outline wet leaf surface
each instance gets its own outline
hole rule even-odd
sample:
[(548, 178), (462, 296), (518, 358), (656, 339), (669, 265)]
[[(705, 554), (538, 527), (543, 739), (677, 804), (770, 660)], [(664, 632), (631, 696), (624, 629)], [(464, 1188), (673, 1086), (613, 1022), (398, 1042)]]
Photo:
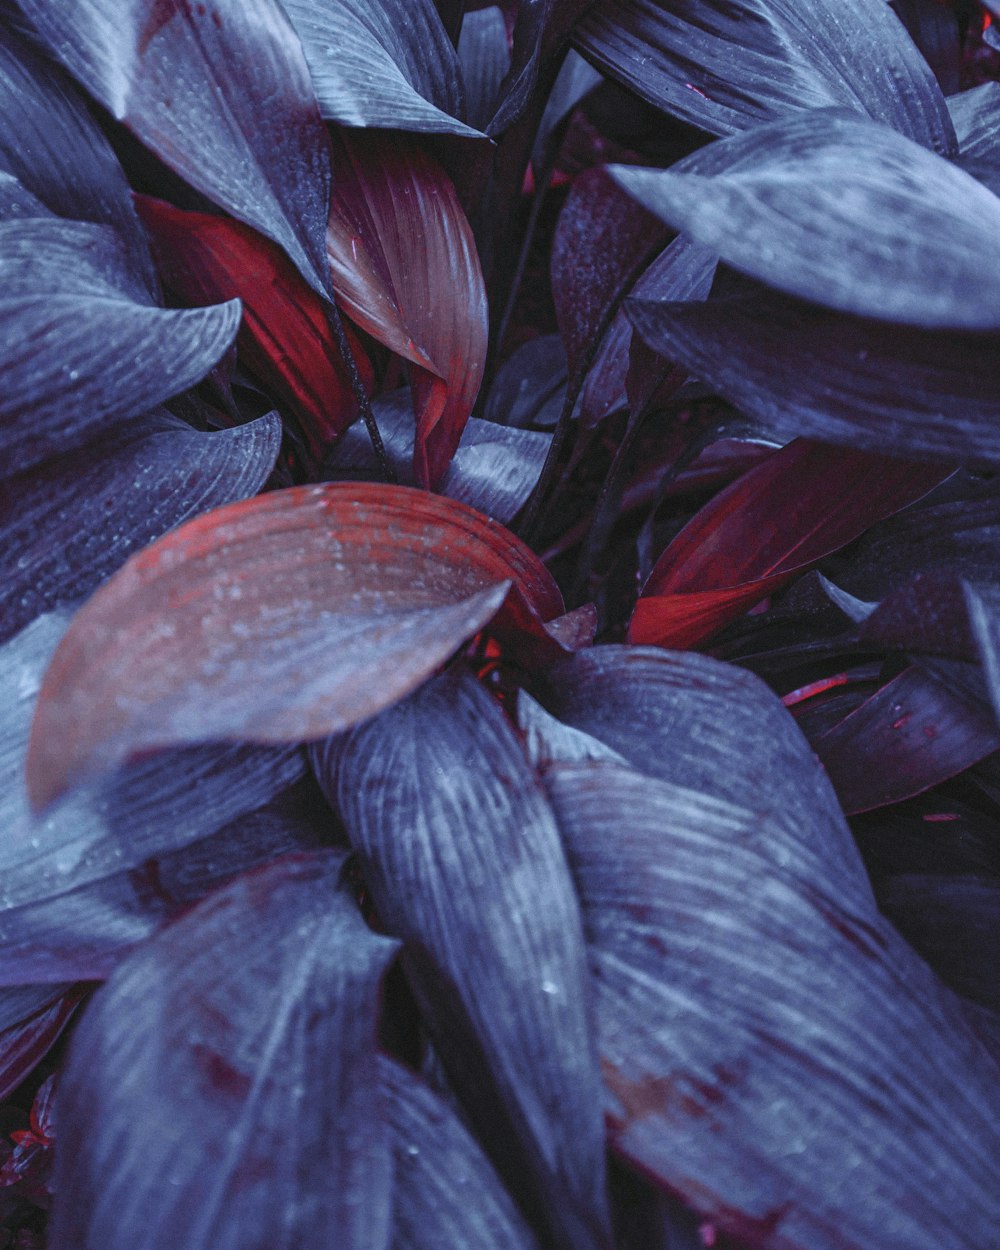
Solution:
[(77, 614), (46, 675), (35, 718), (28, 764), (29, 791), (36, 806), (46, 804), (71, 786), (149, 750), (222, 739), (295, 744), (362, 721), (412, 691), (462, 643), (494, 617), (509, 594), (513, 626), (552, 619), (563, 611), (557, 587), (536, 557), (502, 527), (463, 505), (402, 487), (336, 484), (284, 490), (216, 510), (180, 528), (130, 560)]
[(396, 945), (368, 931), (347, 892), (337, 883), (344, 856), (328, 852), (287, 858), (240, 878), (205, 901), (129, 958), (95, 999), (76, 1035), (60, 1089), (56, 1203), (48, 1236), (53, 1249), (84, 1244), (144, 1250), (160, 1247), (296, 1247), (340, 1246), (374, 1250), (388, 1243), (392, 1167), (374, 1045), (382, 976)]
[(516, 737), (499, 708), (470, 675), (458, 672), (440, 677), (405, 702), (346, 736), (313, 748), (313, 766), (362, 858), (366, 880), (385, 926), (404, 941), (404, 964), (453, 1084), (502, 1175), (535, 1219), (548, 1222), (560, 1246), (600, 1246), (607, 1241), (603, 1127), (599, 1113), (598, 1073), (588, 1025), (588, 994), (577, 906), (553, 818)]

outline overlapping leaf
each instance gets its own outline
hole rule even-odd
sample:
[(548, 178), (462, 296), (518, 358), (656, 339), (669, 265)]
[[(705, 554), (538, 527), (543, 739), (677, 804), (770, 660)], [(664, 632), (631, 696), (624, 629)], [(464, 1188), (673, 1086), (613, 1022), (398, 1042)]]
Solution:
[(37, 1066), (59, 1038), (80, 1004), (81, 993), (74, 989), (53, 995), (51, 988), (46, 987), (40, 992), (50, 999), (40, 1009), (23, 1019), (5, 1026), (0, 1033), (0, 1099), (6, 1099)]
[(536, 1218), (548, 1223), (562, 1246), (601, 1246), (607, 1239), (603, 1128), (599, 1108), (599, 1077), (590, 1037), (583, 947), (577, 908), (554, 821), (516, 737), (498, 707), (468, 673), (440, 676), (406, 702), (346, 735), (313, 749), (314, 767), (363, 859), (366, 879), (384, 924), (404, 940), (404, 963), (455, 1087), (501, 1173)]
[(135, 302), (135, 280), (122, 244), (110, 227), (51, 219), (13, 220), (0, 225), (0, 447), (3, 475), (10, 475), (74, 446), (110, 424), (146, 410), (199, 381), (219, 359), (235, 335), (241, 312), (236, 302), (198, 309), (166, 310)]
[(334, 157), (338, 172), (330, 214), (327, 244), (334, 285), (343, 308), (358, 325), (410, 363), (417, 423), (413, 470), (418, 484), (435, 487), (442, 479), (478, 393), (485, 365), (487, 312), (485, 288), (472, 233), (451, 182), (438, 165), (413, 142), (367, 133), (359, 138), (341, 129), (334, 138)]
[(326, 119), (350, 126), (475, 136), (476, 132), (464, 124), (464, 95), (462, 75), (456, 54), (432, 0), (284, 0), (283, 5), (302, 43), (322, 114)]
[[(475, 508), (502, 523), (508, 525), (526, 501), (539, 476), (550, 440), (549, 435), (471, 418), (439, 488), (442, 494)], [(372, 404), (386, 451), (401, 483), (411, 483), (415, 428), (410, 393), (405, 390), (381, 397)], [(355, 422), (327, 462), (332, 477), (378, 479), (379, 467), (363, 424)]]
[[(613, 166), (613, 177), (653, 213), (717, 253), (727, 264), (786, 293), (853, 314), (926, 327), (994, 331), (1000, 328), (1000, 260), (982, 238), (1000, 232), (1000, 199), (955, 165), (885, 127), (847, 113), (821, 111), (799, 115), (719, 143), (671, 169), (656, 171)], [(699, 172), (711, 161), (710, 177)]]
[(0, 55), (0, 168), (11, 173), (52, 212), (66, 218), (108, 225), (116, 230), (125, 245), (126, 262), (140, 299), (156, 296), (157, 286), (148, 247), (134, 209), (125, 175), (85, 100), (70, 78), (10, 29), (5, 31)]
[(769, 1250), (835, 1250), (878, 1244), (900, 1250), (934, 1250), (943, 1245), (979, 1250), (1000, 1215), (997, 1194), (997, 1064), (974, 1034), (961, 1007), (875, 910), (844, 899), (803, 851), (803, 843), (751, 810), (602, 761), (550, 768), (546, 777), (584, 910), (611, 1133), (616, 1149), (740, 1242)]
[(280, 447), (281, 425), (275, 415), (220, 433), (201, 433), (163, 412), (138, 417), (125, 428), (6, 481), (0, 505), (0, 639), (10, 637), (41, 613), (84, 598), (132, 554), (174, 526), (216, 506), (256, 494), (268, 479)]
[[(300, 422), (312, 452), (319, 460), (357, 415), (357, 405), (348, 371), (332, 334), (324, 302), (304, 281), (281, 251), (255, 231), (232, 219), (184, 211), (150, 197), (137, 197), (138, 210), (149, 231), (158, 267), (168, 290), (185, 304), (197, 304), (239, 297), (244, 310), (237, 340), (243, 359), (279, 400), (288, 405)], [(356, 337), (345, 327), (352, 353), (368, 390), (373, 382), (368, 360)]]
[(533, 1250), (537, 1243), (479, 1146), (456, 1113), (407, 1070), (385, 1057), (380, 1057), (380, 1070), (388, 1119), (392, 1133), (395, 1168), (393, 1199), (393, 1247), (397, 1250), (439, 1250), (447, 1246), (474, 1246), (479, 1250)]
[(98, 101), (172, 169), (218, 205), (279, 243), (318, 293), (329, 292), (324, 242), (331, 176), (323, 124), (302, 46), (278, 0), (212, 0), (204, 5), (175, 0), (83, 0), (71, 6), (24, 0), (20, 7), (58, 58)]
[(929, 492), (948, 472), (940, 468), (795, 440), (720, 493), (694, 517), (662, 554), (645, 585), (630, 624), (630, 641), (678, 647), (694, 646), (825, 556), (854, 539), (868, 527)]
[(341, 1245), (347, 1250), (381, 1250), (388, 1242), (392, 1167), (374, 1047), (381, 977), (396, 945), (368, 931), (349, 896), (337, 884), (343, 856), (328, 852), (285, 859), (235, 880), (129, 958), (93, 1003), (76, 1035), (60, 1089), (56, 1200), (48, 1237), (53, 1250), (83, 1245), (137, 1249), (267, 1246), (283, 1250)]
[(464, 16), (458, 46), (458, 53), (466, 90), (466, 109), (469, 123), (484, 131), (495, 114), (503, 80), (511, 66), (506, 22), (502, 10), (497, 6), (491, 5), (480, 10), (471, 11)]
[(856, 813), (905, 799), (953, 776), (1000, 748), (1000, 729), (987, 709), (975, 706), (922, 669), (913, 666), (888, 683), (843, 720), (816, 739), (812, 745), (830, 774), (845, 812)]
[[(599, 742), (641, 773), (759, 813), (816, 859), (818, 873), (837, 882), (845, 897), (871, 902), (871, 892), (830, 783), (785, 707), (757, 677), (741, 669), (698, 654), (665, 652), (646, 647), (603, 646), (576, 655), (552, 668), (542, 692), (545, 705), (561, 722)], [(575, 760), (580, 756), (553, 742), (555, 760)]]
[(855, 110), (949, 156), (956, 142), (943, 95), (928, 65), (884, 0), (820, 0), (806, 7), (792, 0), (614, 0), (594, 6), (573, 32), (576, 45), (604, 72), (615, 77), (651, 103), (713, 134), (726, 135), (796, 111), (842, 105)]
[(36, 712), (28, 764), (29, 790), (36, 805), (50, 802), (69, 786), (150, 749), (217, 740), (297, 742), (346, 728), (406, 695), (498, 612), (512, 585), (511, 613), (536, 625), (563, 612), (559, 591), (542, 564), (506, 530), (466, 506), (407, 488), (357, 483), (287, 489), (211, 512), (175, 531), (130, 560), (77, 614), (46, 675)]
[(942, 459), (949, 462), (994, 463), (1000, 461), (1000, 403), (993, 375), (992, 357), (997, 347), (997, 335), (928, 330), (851, 316), (773, 292), (744, 278), (738, 292), (684, 304), (634, 303), (628, 309), (638, 333), (654, 351), (682, 366), (780, 439), (801, 435), (876, 452)]

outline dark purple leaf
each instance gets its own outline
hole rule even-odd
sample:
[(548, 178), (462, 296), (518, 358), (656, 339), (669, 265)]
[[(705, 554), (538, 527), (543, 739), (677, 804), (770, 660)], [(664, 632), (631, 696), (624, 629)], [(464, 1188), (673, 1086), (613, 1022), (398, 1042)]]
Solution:
[(854, 317), (772, 292), (745, 278), (740, 283), (747, 293), (682, 304), (629, 303), (629, 313), (638, 332), (654, 351), (688, 370), (748, 416), (761, 421), (775, 438), (788, 439), (799, 435), (879, 453), (978, 463), (1000, 462), (1000, 404), (994, 380), (992, 358), (997, 349), (997, 335), (928, 330)]
[(950, 472), (936, 465), (916, 464), (799, 439), (783, 447), (717, 495), (690, 520), (659, 558), (645, 584), (629, 625), (629, 641), (681, 648), (695, 646), (834, 551), (846, 545), (878, 521), (927, 494)]
[[(37, 1066), (57, 1041), (76, 1010), (82, 996), (79, 991), (72, 989), (65, 993), (61, 993), (35, 1013), (17, 1023), (5, 1027), (0, 1033), (0, 1100), (5, 1100)], [(61, 991), (62, 987), (46, 987), (51, 998), (51, 988)]]
[(327, 244), (333, 283), (345, 312), (364, 330), (410, 363), (417, 424), (414, 476), (421, 485), (434, 488), (440, 483), (477, 397), (485, 366), (487, 331), (486, 290), (472, 232), (453, 185), (440, 166), (414, 142), (399, 137), (339, 130), (333, 139), (338, 175), (330, 210)]
[(997, 1064), (973, 1032), (962, 1008), (867, 901), (846, 899), (796, 837), (757, 812), (605, 762), (555, 765), (545, 775), (584, 910), (612, 1141), (620, 1153), (735, 1239), (758, 1250), (845, 1250), (874, 1245), (901, 1250), (981, 1250), (1000, 1216)]
[(324, 129), (302, 46), (278, 0), (214, 0), (200, 5), (183, 0), (135, 0), (124, 9), (116, 0), (82, 0), (69, 6), (38, 0), (20, 0), (22, 10), (57, 57), (115, 119), (123, 123), (168, 166), (215, 203), (281, 245), (313, 287), (323, 295), (331, 291), (324, 247), (331, 175)]
[(984, 673), (987, 697), (991, 700), (997, 719), (1000, 724), (1000, 586), (994, 583), (963, 584), (968, 620)]
[(465, 14), (458, 44), (458, 53), (465, 85), (466, 103), (466, 117), (470, 125), (481, 131), (485, 130), (496, 112), (502, 82), (510, 67), (510, 51), (504, 15), (499, 7), (491, 6)]
[[(503, 524), (509, 524), (527, 499), (538, 478), (550, 440), (549, 435), (471, 418), (464, 428), (462, 438), (438, 490), (444, 495), (475, 508)], [(402, 390), (372, 402), (387, 454), (401, 484), (411, 484), (415, 426), (410, 391)], [(351, 426), (326, 463), (331, 478), (376, 480), (381, 472), (365, 427), (360, 421)]]
[[(700, 152), (669, 170), (655, 171), (615, 165), (610, 172), (618, 183), (666, 222), (717, 253), (727, 264), (786, 293), (853, 314), (920, 326), (987, 331), (1000, 329), (1000, 262), (982, 240), (1000, 233), (1000, 199), (952, 163), (887, 128), (851, 114), (823, 111), (800, 114), (711, 146), (712, 177), (699, 173), (706, 160)], [(726, 149), (732, 151), (733, 167), (726, 169)]]
[(123, 430), (6, 481), (0, 505), (0, 640), (11, 636), (41, 613), (84, 598), (123, 563), (131, 554), (175, 526), (211, 508), (256, 494), (269, 478), (281, 441), (281, 423), (274, 413), (242, 427), (215, 433), (199, 433), (164, 412), (136, 418)]
[(575, 45), (601, 69), (655, 105), (713, 134), (726, 135), (802, 110), (844, 105), (943, 153), (952, 154), (956, 142), (943, 96), (930, 70), (895, 15), (882, 0), (816, 0), (806, 7), (795, 0), (609, 0), (593, 7), (574, 32)]
[(386, 1111), (392, 1135), (395, 1164), (392, 1250), (442, 1250), (446, 1247), (468, 1247), (477, 1250), (534, 1250), (537, 1242), (501, 1184), (481, 1148), (453, 1110), (410, 1072), (387, 1058), (379, 1058)]
[(391, 1159), (374, 1048), (382, 977), (396, 944), (370, 933), (338, 879), (343, 856), (329, 852), (287, 858), (240, 878), (216, 893), (130, 957), (95, 998), (76, 1032), (60, 1087), (56, 1195), (47, 1244), (54, 1250), (87, 1245), (126, 1250), (247, 1250), (251, 1246), (275, 1250), (379, 1250), (387, 1244), (391, 1217)]
[(29, 794), (37, 807), (52, 801), (71, 786), (151, 750), (219, 740), (292, 744), (342, 730), (404, 697), (503, 608), (509, 624), (547, 638), (541, 623), (563, 613), (562, 599), (550, 574), (529, 549), (501, 526), (462, 504), (408, 488), (357, 483), (290, 488), (218, 509), (182, 526), (132, 558), (78, 613), (48, 669), (36, 712), (27, 768)]
[(300, 39), (323, 117), (343, 125), (475, 136), (475, 131), (466, 126), (462, 74), (456, 54), (432, 0), (283, 0), (283, 5)]
[(564, 400), (567, 378), (567, 364), (565, 352), (558, 334), (538, 336), (519, 347), (497, 370), (489, 395), (486, 414), (489, 420), (505, 425), (520, 427), (536, 425), (549, 426), (555, 423)]
[(829, 773), (845, 813), (862, 812), (913, 796), (964, 770), (1000, 747), (1000, 730), (989, 712), (948, 689), (923, 668), (911, 667), (889, 682), (842, 721), (815, 740), (812, 745)]
[(498, 706), (470, 675), (459, 672), (440, 677), (402, 704), (348, 734), (313, 748), (313, 765), (363, 860), (365, 877), (384, 925), (404, 940), (404, 964), (454, 1086), (501, 1174), (535, 1220), (547, 1221), (560, 1245), (580, 1248), (606, 1245), (608, 1230), (598, 1072), (589, 1029), (584, 954), (577, 907), (554, 820), (515, 734)]
[(567, 53), (547, 101), (535, 138), (532, 161), (537, 172), (543, 169), (549, 154), (549, 145), (557, 141), (561, 125), (570, 115), (578, 103), (591, 91), (603, 81), (602, 76), (595, 70), (574, 50), (570, 49)]
[(620, 302), (655, 255), (663, 249), (670, 235), (661, 222), (620, 190), (601, 169), (580, 174), (561, 213), (552, 248), (551, 261), (552, 287), (559, 327), (569, 360), (569, 391), (575, 395)]
[[(831, 786), (790, 714), (760, 679), (740, 668), (692, 653), (674, 653), (642, 647), (603, 646), (582, 652), (552, 668), (543, 691), (544, 704), (559, 720), (605, 745), (645, 775), (699, 791), (711, 799), (754, 811), (801, 844), (801, 852), (811, 855), (848, 898), (869, 902), (872, 893)], [(561, 751), (554, 758), (575, 759)]]
[(1000, 1010), (1000, 988), (995, 970), (1000, 966), (1000, 879), (971, 875), (955, 876), (906, 874), (891, 878), (880, 891), (879, 902), (881, 909), (906, 938), (952, 989), (994, 1010)]
[(0, 52), (0, 168), (11, 173), (52, 212), (62, 217), (113, 226), (125, 246), (126, 262), (139, 300), (156, 299), (158, 287), (146, 239), (137, 217), (126, 178), (108, 142), (96, 122), (83, 95), (68, 76), (10, 30), (5, 30)]
[(947, 656), (974, 662), (978, 655), (971, 627), (965, 586), (955, 573), (939, 568), (917, 575), (913, 580), (891, 594), (876, 607), (865, 605), (867, 610), (860, 620), (859, 635), (862, 641), (881, 646)]
[(198, 382), (220, 358), (235, 336), (241, 312), (237, 302), (197, 309), (167, 310), (135, 302), (133, 278), (120, 240), (109, 227), (49, 219), (9, 221), (0, 225), (0, 424), (1, 476), (16, 473), (89, 438), (110, 424), (142, 412)]
[(962, 67), (962, 51), (959, 36), (958, 18), (954, 6), (941, 4), (936, 0), (892, 0), (892, 5), (919, 50), (932, 69), (943, 93), (948, 96), (959, 90)]

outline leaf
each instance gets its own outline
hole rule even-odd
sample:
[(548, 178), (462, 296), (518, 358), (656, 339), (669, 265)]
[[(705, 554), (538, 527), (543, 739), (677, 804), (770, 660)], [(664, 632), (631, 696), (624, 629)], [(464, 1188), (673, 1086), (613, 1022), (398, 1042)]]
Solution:
[(533, 1250), (537, 1242), (501, 1184), (478, 1143), (454, 1111), (411, 1073), (385, 1056), (380, 1056), (380, 1071), (386, 1108), (393, 1139), (395, 1170), (393, 1198), (393, 1250), (439, 1250), (443, 1247), (475, 1246), (478, 1250)]
[(244, 426), (215, 433), (201, 433), (163, 412), (135, 418), (126, 428), (7, 480), (0, 503), (0, 587), (1, 639), (11, 636), (40, 614), (84, 598), (138, 550), (173, 527), (213, 507), (256, 494), (263, 487), (276, 461), (281, 439), (281, 424), (274, 413)]
[(953, 876), (905, 874), (890, 879), (880, 894), (880, 907), (900, 932), (956, 992), (995, 1010), (1000, 1010), (1000, 993), (993, 973), (1000, 957), (1000, 929), (996, 920), (1000, 914), (1000, 881), (996, 878), (969, 875)]
[(499, 6), (491, 5), (478, 11), (471, 11), (464, 16), (457, 49), (466, 91), (466, 116), (471, 125), (482, 132), (488, 126), (496, 111), (502, 82), (510, 67), (510, 53), (505, 17)]
[[(165, 285), (181, 303), (195, 304), (239, 297), (244, 311), (237, 342), (242, 358), (277, 399), (288, 406), (300, 422), (314, 456), (319, 460), (357, 415), (357, 405), (347, 369), (331, 331), (324, 301), (309, 287), (280, 250), (256, 232), (232, 219), (180, 210), (162, 201), (139, 195), (136, 205), (151, 237), (156, 260)], [(372, 370), (357, 337), (347, 331), (352, 352), (368, 391), (373, 385)]]
[(431, 0), (311, 0), (284, 0), (283, 6), (302, 43), (323, 118), (348, 126), (453, 134), (478, 138), (477, 131), (464, 124), (465, 107), (462, 74), (456, 53)]
[(19, 6), (53, 52), (93, 96), (171, 169), (219, 206), (281, 245), (309, 283), (321, 296), (330, 293), (324, 242), (331, 176), (323, 125), (301, 44), (278, 0), (211, 0), (203, 5), (181, 0), (133, 0), (124, 10), (117, 0), (83, 0), (71, 6), (53, 5), (44, 0), (26, 0)]
[(677, 647), (695, 646), (761, 600), (878, 521), (925, 495), (947, 475), (947, 470), (796, 439), (721, 492), (690, 521), (659, 558), (637, 604), (629, 628), (630, 641)]
[(77, 614), (45, 677), (34, 722), (27, 770), (29, 795), (37, 808), (50, 802), (70, 787), (150, 750), (214, 740), (295, 743), (347, 728), (408, 694), (499, 611), (513, 582), (509, 611), (517, 618), (536, 622), (560, 615), (563, 605), (554, 581), (533, 554), (503, 528), (463, 505), (400, 486), (343, 484), (290, 488), (216, 510), (182, 526), (132, 558)]
[(60, 994), (40, 1010), (18, 1023), (5, 1027), (0, 1034), (0, 1100), (6, 1100), (31, 1073), (56, 1043), (78, 1007), (82, 996), (78, 990), (71, 989), (67, 992)]
[(510, 355), (497, 370), (490, 389), (486, 410), (487, 419), (499, 424), (521, 428), (555, 424), (565, 393), (567, 378), (567, 363), (559, 334), (539, 336), (523, 344)]
[(900, 1250), (979, 1249), (1000, 1215), (996, 1178), (998, 1089), (996, 1062), (978, 1041), (960, 1006), (869, 903), (847, 902), (803, 849), (804, 843), (753, 811), (603, 761), (552, 767), (545, 775), (584, 910), (611, 1137), (616, 1150), (738, 1242), (769, 1250), (838, 1250), (875, 1244)]
[(417, 483), (433, 488), (441, 481), (478, 394), (485, 364), (487, 332), (486, 292), (473, 237), (453, 186), (440, 167), (411, 140), (366, 133), (359, 139), (343, 128), (334, 134), (333, 151), (338, 174), (330, 212), (327, 246), (334, 286), (343, 309), (357, 325), (410, 363), (417, 423), (414, 472)]
[[(983, 236), (1000, 232), (1000, 199), (952, 163), (887, 128), (851, 114), (812, 111), (712, 145), (712, 177), (698, 173), (701, 153), (667, 171), (614, 166), (610, 175), (652, 213), (714, 251), (730, 266), (789, 294), (853, 314), (924, 327), (994, 331), (1000, 328), (1000, 261), (982, 244)], [(733, 168), (726, 170), (726, 150), (731, 151)]]
[(468, 673), (454, 672), (438, 678), (404, 703), (348, 734), (312, 748), (313, 767), (363, 860), (365, 877), (384, 925), (404, 941), (403, 963), (453, 1084), (498, 1169), (533, 1219), (547, 1222), (560, 1246), (583, 1248), (608, 1244), (604, 1167), (604, 1133), (599, 1110), (599, 1077), (588, 1024), (584, 954), (576, 903), (555, 824), (515, 734), (492, 699)]
[(978, 86), (951, 96), (947, 101), (950, 114), (957, 134), (961, 158), (985, 160), (996, 163), (1000, 157), (1000, 140), (998, 136), (998, 123), (1000, 119), (1000, 82), (988, 81)]
[[(800, 852), (816, 858), (818, 872), (836, 884), (843, 897), (870, 902), (872, 890), (829, 781), (788, 711), (760, 679), (738, 667), (698, 654), (665, 652), (646, 647), (603, 646), (575, 655), (552, 668), (540, 693), (546, 708), (561, 722), (615, 753), (632, 768), (658, 780), (692, 788), (714, 800), (754, 811), (800, 845)], [(578, 759), (560, 744), (554, 758), (560, 762)]]
[[(526, 501), (539, 476), (550, 439), (549, 435), (470, 418), (440, 487), (441, 494), (475, 508), (503, 524), (509, 524)], [(405, 389), (375, 400), (373, 407), (389, 460), (402, 484), (411, 484), (414, 437), (414, 423), (410, 393)], [(332, 478), (378, 479), (379, 466), (363, 423), (355, 421), (326, 463)]]
[(287, 858), (240, 878), (206, 900), (128, 959), (93, 1001), (75, 1035), (59, 1092), (59, 1148), (49, 1243), (53, 1250), (82, 1245), (149, 1250), (183, 1245), (188, 1250), (233, 1250), (253, 1245), (285, 1250), (338, 1246), (375, 1250), (388, 1244), (392, 1169), (374, 1049), (381, 977), (396, 945), (369, 932), (338, 879), (343, 857), (329, 852)]
[(963, 771), (1000, 747), (1000, 730), (989, 713), (953, 692), (921, 668), (911, 667), (888, 683), (852, 713), (812, 743), (831, 778), (845, 812), (852, 814), (909, 798)]
[(949, 462), (993, 463), (1000, 460), (1000, 409), (991, 364), (998, 336), (901, 326), (830, 311), (769, 290), (742, 278), (740, 293), (687, 304), (630, 303), (627, 308), (637, 331), (653, 350), (689, 371), (748, 416), (761, 421), (774, 438), (788, 439), (799, 435), (882, 454), (940, 459)]
[(931, 71), (884, 0), (817, 0), (807, 8), (790, 0), (616, 0), (594, 6), (573, 32), (575, 45), (600, 69), (656, 106), (712, 134), (727, 135), (803, 110), (845, 105), (946, 155), (954, 155), (955, 141), (945, 101)]
[(109, 425), (146, 410), (199, 381), (219, 359), (235, 335), (241, 311), (237, 302), (190, 310), (165, 310), (134, 302), (134, 283), (120, 242), (108, 227), (51, 219), (10, 221), (0, 224), (0, 391), (0, 475), (9, 476), (70, 448)]
[(1000, 587), (995, 583), (962, 584), (969, 624), (977, 649), (985, 677), (986, 693), (992, 703), (998, 724), (1000, 724)]
[(559, 327), (569, 362), (569, 391), (576, 394), (622, 299), (656, 254), (664, 249), (670, 234), (652, 214), (634, 204), (600, 168), (578, 175), (560, 216), (551, 251), (551, 281)]
[(959, 90), (962, 67), (962, 55), (957, 12), (932, 0), (890, 0), (914, 42), (932, 69), (945, 97)]
[(50, 211), (62, 217), (111, 226), (119, 235), (124, 247), (126, 266), (134, 283), (133, 292), (143, 302), (156, 300), (158, 288), (147, 241), (135, 211), (126, 177), (109, 143), (94, 118), (81, 92), (60, 68), (43, 57), (11, 29), (6, 29), (0, 55), (0, 168), (9, 172)]

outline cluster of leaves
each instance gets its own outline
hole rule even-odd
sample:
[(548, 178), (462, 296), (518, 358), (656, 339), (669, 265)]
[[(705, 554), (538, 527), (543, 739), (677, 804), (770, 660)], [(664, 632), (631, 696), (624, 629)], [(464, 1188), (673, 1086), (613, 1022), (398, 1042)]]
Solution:
[(986, 1250), (1000, 1224), (1000, 424), (1000, 103), (988, 3), (934, 0), (513, 0), (498, 7), (444, 0), (0, 0), (0, 446), (2, 456), (0, 812), (0, 1240), (55, 1250), (423, 1250), (694, 1250)]

